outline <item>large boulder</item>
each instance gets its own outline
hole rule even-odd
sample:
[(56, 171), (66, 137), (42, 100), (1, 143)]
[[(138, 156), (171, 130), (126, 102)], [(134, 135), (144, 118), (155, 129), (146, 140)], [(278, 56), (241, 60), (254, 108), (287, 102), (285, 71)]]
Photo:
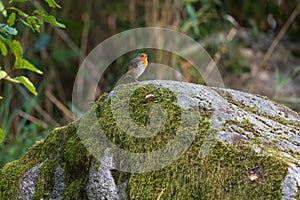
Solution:
[[(295, 112), (264, 97), (222, 88), (216, 88), (193, 84), (169, 81), (146, 81), (119, 86), (108, 94), (102, 96), (82, 118), (64, 127), (54, 129), (48, 137), (38, 142), (20, 159), (5, 165), (0, 172), (0, 199), (144, 199), (300, 199), (300, 116)], [(129, 109), (123, 109), (124, 105)]]

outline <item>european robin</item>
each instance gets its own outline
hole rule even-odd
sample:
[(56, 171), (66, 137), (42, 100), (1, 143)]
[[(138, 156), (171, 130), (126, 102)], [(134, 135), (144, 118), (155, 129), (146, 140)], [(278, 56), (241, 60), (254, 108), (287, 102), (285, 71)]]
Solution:
[(127, 70), (126, 75), (133, 77), (135, 81), (142, 75), (146, 68), (148, 64), (147, 54), (143, 53), (141, 53), (130, 62)]

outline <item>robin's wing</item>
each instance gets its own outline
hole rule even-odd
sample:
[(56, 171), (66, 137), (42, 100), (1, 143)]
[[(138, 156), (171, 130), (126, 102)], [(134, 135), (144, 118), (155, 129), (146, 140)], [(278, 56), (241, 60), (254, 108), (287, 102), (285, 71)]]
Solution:
[(129, 64), (127, 71), (129, 71), (134, 68), (138, 66), (139, 61), (139, 57), (137, 57), (133, 59)]

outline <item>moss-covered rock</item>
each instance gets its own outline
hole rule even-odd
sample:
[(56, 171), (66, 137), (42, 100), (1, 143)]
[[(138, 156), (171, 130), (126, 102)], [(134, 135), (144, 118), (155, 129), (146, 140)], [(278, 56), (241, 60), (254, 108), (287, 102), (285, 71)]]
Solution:
[[(265, 98), (236, 91), (191, 84), (167, 81), (149, 81), (120, 86), (110, 93), (101, 97), (83, 118), (64, 127), (55, 129), (48, 137), (37, 143), (19, 160), (7, 164), (0, 170), (0, 199), (194, 199), (299, 199), (300, 173), (300, 118), (298, 114)], [(132, 94), (127, 98), (128, 91)], [(124, 110), (124, 106), (129, 108)]]

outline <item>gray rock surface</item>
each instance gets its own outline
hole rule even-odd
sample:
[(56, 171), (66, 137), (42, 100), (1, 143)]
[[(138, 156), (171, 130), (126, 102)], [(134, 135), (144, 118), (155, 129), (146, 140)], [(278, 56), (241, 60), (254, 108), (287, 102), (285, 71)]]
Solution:
[(109, 149), (105, 150), (104, 154), (101, 159), (101, 163), (98, 169), (96, 167), (93, 163), (91, 167), (89, 174), (89, 181), (86, 188), (87, 190), (87, 194), (89, 199), (93, 199), (106, 200), (104, 199), (116, 200), (120, 199), (118, 193), (118, 189), (116, 184), (112, 175), (113, 166), (113, 162), (112, 157), (109, 156)]
[(56, 170), (55, 168), (54, 181), (54, 185), (52, 194), (50, 196), (50, 200), (59, 200), (63, 199), (63, 193), (65, 189), (64, 176), (64, 169), (61, 165), (57, 165)]
[[(264, 147), (273, 145), (281, 149), (281, 155), (290, 160), (290, 166), (286, 179), (282, 184), (282, 198), (296, 199), (294, 198), (298, 191), (298, 185), (300, 185), (299, 169), (300, 163), (299, 157), (300, 153), (300, 118), (298, 114), (263, 97), (233, 90), (220, 88), (209, 87), (187, 83), (182, 83), (170, 81), (147, 81), (138, 83), (139, 86), (150, 84), (163, 88), (167, 88), (175, 93), (177, 98), (177, 105), (184, 109), (200, 106), (212, 111), (210, 136), (206, 137), (199, 153), (201, 157), (205, 157), (217, 141), (221, 141), (225, 143), (233, 144), (237, 141), (243, 140), (252, 144), (254, 151), (260, 154), (265, 154)], [(111, 92), (107, 100), (118, 93), (118, 88)]]
[(30, 200), (32, 199), (36, 189), (36, 184), (38, 176), (38, 172), (41, 167), (42, 167), (43, 163), (41, 163), (25, 172), (21, 180), (20, 185), (20, 189), (18, 199), (21, 200)]
[[(199, 105), (213, 111), (212, 122), (212, 129), (218, 130), (217, 139), (225, 143), (234, 143), (233, 139), (246, 140), (253, 144), (253, 148), (260, 154), (264, 153), (262, 149), (256, 144), (257, 142), (252, 142), (255, 138), (260, 140), (264, 145), (275, 145), (281, 149), (282, 156), (284, 156), (291, 160), (289, 172), (285, 180), (282, 185), (282, 199), (294, 199), (300, 185), (300, 162), (299, 158), (300, 152), (300, 115), (263, 97), (234, 90), (219, 88), (212, 88), (200, 85), (196, 85), (189, 83), (178, 84), (177, 82), (167, 81), (151, 81), (141, 83), (141, 85), (148, 84), (152, 84), (159, 87), (167, 88), (177, 94), (178, 99), (177, 104), (186, 109)], [(248, 127), (238, 126), (246, 121)], [(214, 146), (210, 143), (206, 151)], [(298, 157), (294, 157), (290, 150), (292, 150)], [(250, 128), (254, 131), (250, 132), (246, 128)], [(229, 121), (235, 123), (225, 123)]]
[[(286, 178), (282, 182), (282, 199), (295, 200), (299, 194), (300, 178), (300, 115), (265, 98), (255, 95), (227, 89), (210, 87), (188, 83), (184, 83), (169, 81), (160, 81), (156, 80), (136, 83), (140, 86), (147, 84), (151, 84), (155, 86), (168, 89), (174, 92), (177, 98), (177, 105), (183, 109), (187, 109), (199, 106), (206, 109), (211, 112), (211, 125), (209, 133), (204, 139), (199, 156), (204, 158), (217, 141), (229, 144), (234, 144), (240, 141), (246, 141), (253, 146), (253, 151), (260, 155), (270, 154), (270, 152), (266, 152), (265, 148), (269, 146), (273, 146), (279, 149), (280, 154), (289, 164)], [(109, 199), (113, 200), (126, 198), (126, 188), (130, 183), (125, 182), (121, 183), (117, 183), (113, 175), (114, 167), (114, 161), (107, 148), (100, 159), (100, 163), (94, 162), (90, 162), (86, 177), (87, 181), (84, 190), (88, 199)], [(19, 188), (18, 199), (32, 199), (36, 188), (39, 168), (41, 168), (43, 163), (37, 163), (34, 167), (26, 171), (22, 176), (17, 187)], [(65, 165), (61, 163), (56, 166), (54, 177), (54, 184), (52, 192), (48, 199), (62, 199), (65, 191), (68, 186), (65, 180)], [(118, 90), (113, 90), (107, 98), (109, 98), (118, 93)], [(62, 141), (70, 136), (62, 136), (62, 139), (56, 141)], [(64, 146), (61, 146), (59, 152), (64, 152)], [(1, 174), (0, 177), (0, 188), (2, 188), (1, 183)], [(47, 139), (43, 142), (47, 146)], [(63, 131), (63, 128), (57, 131)], [(31, 151), (36, 151), (37, 148)], [(53, 154), (59, 157), (60, 155)]]

